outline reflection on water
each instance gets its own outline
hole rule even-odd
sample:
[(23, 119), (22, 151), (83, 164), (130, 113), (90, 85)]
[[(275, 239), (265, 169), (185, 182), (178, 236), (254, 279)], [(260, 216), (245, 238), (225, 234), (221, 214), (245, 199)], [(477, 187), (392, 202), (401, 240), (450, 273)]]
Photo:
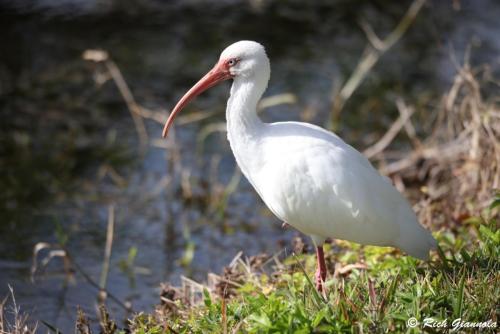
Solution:
[[(410, 3), (372, 4), (367, 1), (346, 2), (341, 1), (310, 5), (294, 1), (202, 1), (162, 3), (158, 1), (118, 1), (40, 0), (36, 1), (3, 1), (0, 22), (3, 43), (0, 55), (0, 102), (2, 117), (0, 140), (1, 195), (0, 250), (0, 296), (7, 294), (9, 283), (14, 287), (18, 303), (42, 319), (64, 330), (71, 330), (77, 304), (92, 314), (97, 291), (77, 273), (74, 281), (66, 282), (61, 259), (54, 259), (33, 285), (30, 280), (32, 246), (41, 241), (55, 243), (63, 238), (71, 255), (96, 281), (99, 277), (103, 258), (108, 206), (113, 204), (116, 209), (114, 241), (108, 289), (121, 299), (131, 301), (135, 310), (149, 310), (158, 299), (158, 283), (167, 280), (178, 284), (181, 274), (203, 281), (208, 270), (219, 271), (241, 249), (248, 255), (264, 252), (274, 253), (288, 245), (294, 231), (282, 231), (279, 223), (263, 206), (247, 182), (243, 179), (226, 203), (211, 201), (230, 180), (235, 167), (224, 134), (213, 134), (206, 140), (202, 153), (197, 153), (199, 131), (212, 122), (222, 121), (228, 86), (219, 87), (201, 97), (190, 107), (220, 112), (215, 117), (175, 128), (181, 165), (170, 164), (174, 151), (151, 146), (143, 156), (139, 152), (136, 132), (125, 105), (111, 81), (97, 87), (92, 77), (94, 67), (81, 59), (82, 51), (91, 48), (102, 48), (109, 52), (122, 71), (139, 103), (151, 109), (168, 109), (187, 88), (211, 67), (224, 47), (238, 39), (255, 39), (266, 45), (272, 61), (272, 76), (267, 95), (289, 92), (297, 94), (298, 104), (270, 108), (263, 115), (265, 120), (303, 120), (326, 125), (334, 79), (342, 79), (351, 72), (366, 43), (365, 38), (357, 22), (362, 18), (372, 23), (380, 34), (390, 31)], [(477, 63), (494, 61), (499, 52), (500, 5), (493, 1), (461, 2), (461, 10), (452, 9), (452, 2), (430, 2), (403, 40), (385, 56), (345, 109), (342, 119), (341, 135), (359, 148), (369, 144), (395, 115), (394, 96), (401, 95), (409, 101), (428, 101), (442, 93), (454, 71), (449, 55), (451, 42), (459, 60), (469, 42), (476, 44), (472, 60)], [(146, 125), (153, 142), (160, 137), (161, 125), (148, 121)], [(111, 312), (124, 316), (120, 308), (110, 301)], [(126, 266), (127, 258), (135, 249), (138, 255)], [(190, 196), (186, 196), (186, 179), (189, 186)]]

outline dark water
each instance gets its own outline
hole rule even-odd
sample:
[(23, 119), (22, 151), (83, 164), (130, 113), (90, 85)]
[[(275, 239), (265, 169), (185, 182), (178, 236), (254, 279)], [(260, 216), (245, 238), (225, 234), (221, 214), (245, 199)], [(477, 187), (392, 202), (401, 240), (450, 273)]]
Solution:
[[(171, 165), (173, 151), (154, 146), (162, 126), (152, 121), (145, 121), (152, 145), (141, 155), (134, 126), (126, 107), (112, 82), (97, 87), (92, 76), (97, 68), (81, 59), (83, 50), (94, 48), (107, 50), (123, 73), (139, 104), (155, 110), (170, 108), (185, 90), (211, 67), (224, 47), (239, 39), (255, 39), (266, 46), (272, 62), (272, 78), (266, 96), (290, 92), (297, 96), (297, 104), (272, 107), (263, 114), (264, 120), (306, 120), (322, 125), (327, 124), (332, 88), (336, 79), (342, 80), (352, 71), (365, 46), (366, 39), (357, 22), (365, 18), (382, 37), (395, 25), (410, 2), (360, 1), (322, 1), (309, 5), (299, 1), (175, 1), (165, 4), (159, 1), (86, 1), (72, 0), (0, 1), (0, 108), (1, 112), (0, 157), (0, 297), (7, 294), (10, 283), (23, 309), (65, 331), (71, 330), (77, 304), (93, 316), (97, 292), (79, 273), (67, 283), (61, 259), (55, 258), (33, 284), (30, 279), (33, 246), (39, 242), (57, 243), (63, 241), (74, 260), (97, 282), (102, 268), (108, 209), (113, 204), (116, 213), (114, 242), (107, 288), (120, 299), (130, 301), (135, 310), (150, 310), (158, 300), (159, 282), (168, 281), (179, 284), (181, 274), (202, 281), (208, 271), (219, 272), (241, 249), (249, 256), (262, 252), (275, 253), (289, 247), (294, 231), (283, 231), (243, 178), (226, 202), (214, 200), (230, 179), (236, 167), (223, 133), (210, 135), (199, 153), (197, 137), (201, 129), (214, 122), (222, 122), (228, 85), (215, 88), (194, 103), (190, 110), (220, 111), (217, 115), (204, 121), (176, 127), (176, 143), (180, 153), (182, 167)], [(394, 98), (399, 95), (420, 107), (424, 116), (427, 105), (444, 92), (453, 78), (452, 52), (460, 62), (468, 45), (472, 45), (472, 64), (491, 63), (493, 72), (499, 69), (500, 2), (482, 1), (431, 1), (422, 11), (415, 24), (400, 42), (384, 56), (343, 112), (339, 134), (360, 149), (373, 142), (395, 117)], [(132, 268), (122, 268), (131, 249), (138, 251)], [(119, 318), (125, 316), (119, 306), (109, 300), (111, 312)], [(187, 196), (181, 185), (182, 174), (194, 194)], [(118, 176), (105, 171), (104, 166), (111, 166)], [(162, 188), (160, 181), (170, 177), (170, 182)]]

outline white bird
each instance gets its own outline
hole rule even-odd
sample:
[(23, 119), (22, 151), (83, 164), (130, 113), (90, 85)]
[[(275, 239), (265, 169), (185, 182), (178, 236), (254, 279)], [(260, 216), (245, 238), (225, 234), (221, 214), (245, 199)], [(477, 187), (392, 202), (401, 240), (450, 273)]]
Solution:
[(263, 123), (257, 115), (257, 105), (267, 86), (270, 76), (270, 62), (262, 45), (252, 41), (239, 41), (226, 48), (214, 68), (195, 84), (180, 100), (170, 114), (163, 131), (164, 138), (177, 115), (194, 97), (223, 80), (234, 79), (226, 111), (228, 139), (233, 153), (241, 170), (268, 207), (279, 219), (311, 237), (316, 247), (317, 258), (316, 287), (320, 292), (327, 275), (322, 244), (327, 238), (344, 239), (362, 244), (396, 247), (417, 258), (427, 259), (429, 251), (437, 245), (432, 235), (419, 224), (416, 216), (406, 199), (393, 187), (388, 178), (381, 176), (364, 156), (333, 133), (312, 124), (297, 122)]

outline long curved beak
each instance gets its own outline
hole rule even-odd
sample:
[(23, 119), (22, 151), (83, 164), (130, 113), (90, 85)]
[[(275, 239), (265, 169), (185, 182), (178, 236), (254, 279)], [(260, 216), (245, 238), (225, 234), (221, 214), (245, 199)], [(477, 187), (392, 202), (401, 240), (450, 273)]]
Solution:
[(232, 78), (232, 76), (227, 65), (225, 61), (221, 60), (216, 64), (212, 70), (211, 70), (192, 87), (178, 102), (170, 114), (165, 124), (162, 135), (164, 139), (167, 135), (169, 130), (172, 125), (174, 120), (177, 115), (190, 101), (203, 92), (208, 89), (225, 80)]

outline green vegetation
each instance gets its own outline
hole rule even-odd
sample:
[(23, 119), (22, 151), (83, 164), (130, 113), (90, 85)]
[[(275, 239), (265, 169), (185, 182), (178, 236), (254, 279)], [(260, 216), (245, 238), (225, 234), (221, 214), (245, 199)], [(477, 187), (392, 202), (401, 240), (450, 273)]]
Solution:
[[(404, 332), (417, 333), (422, 331), (437, 332), (439, 328), (423, 327), (424, 318), (432, 318), (434, 326), (453, 328), (458, 320), (493, 325), (498, 322), (500, 286), (500, 235), (498, 215), (500, 204), (500, 193), (496, 194), (490, 206), (476, 216), (467, 218), (444, 232), (436, 233), (440, 248), (427, 263), (404, 255), (391, 248), (364, 246), (337, 240), (326, 248), (330, 274), (326, 283), (326, 292), (319, 295), (311, 281), (315, 263), (315, 255), (306, 253), (304, 244), (299, 241), (294, 254), (283, 259), (261, 255), (244, 261), (238, 256), (220, 277), (212, 274), (212, 283), (205, 286), (187, 281), (183, 288), (163, 287), (160, 304), (152, 314), (140, 313), (133, 316), (125, 328), (119, 329), (102, 305), (100, 327), (104, 333), (190, 333), (329, 333)], [(88, 333), (92, 325), (80, 309), (76, 328), (79, 333)], [(407, 320), (413, 317), (419, 322), (414, 328), (408, 327)], [(481, 330), (494, 332), (493, 327)]]
[[(294, 255), (286, 256), (257, 256), (244, 260), (238, 255), (220, 276), (211, 273), (205, 285), (185, 279), (181, 288), (164, 287), (159, 304), (153, 313), (132, 314), (126, 324), (113, 319), (103, 304), (98, 315), (102, 333), (309, 333), (434, 332), (442, 332), (440, 328), (424, 327), (424, 319), (433, 319), (432, 325), (453, 328), (455, 319), (470, 323), (497, 324), (500, 312), (498, 297), (500, 293), (500, 239), (499, 222), (500, 192), (491, 198), (492, 188), (497, 187), (500, 158), (498, 154), (498, 122), (493, 121), (499, 112), (495, 97), (482, 95), (473, 70), (466, 64), (457, 75), (444, 106), (433, 110), (432, 124), (422, 123), (431, 133), (420, 141), (410, 130), (407, 135), (415, 142), (415, 149), (402, 155), (400, 160), (380, 167), (387, 174), (400, 176), (405, 192), (412, 198), (421, 223), (432, 227), (440, 247), (429, 262), (422, 262), (404, 255), (395, 249), (363, 246), (343, 241), (335, 241), (326, 247), (329, 275), (324, 296), (317, 293), (310, 279), (314, 275), (315, 255), (304, 251), (305, 246), (300, 240), (296, 242)], [(0, 303), (0, 333), (28, 333), (36, 330), (24, 329), (28, 319), (19, 312), (12, 292), (11, 302), (14, 306), (16, 322), (8, 324), (4, 315), (7, 301)], [(98, 325), (79, 310), (76, 328), (78, 333), (89, 333)], [(121, 271), (130, 273), (138, 250), (130, 249), (127, 260), (120, 262)], [(65, 261), (95, 286), (99, 287), (64, 251)], [(106, 304), (106, 296), (128, 311), (129, 307), (107, 291), (102, 291), (101, 303)], [(57, 328), (41, 319), (37, 327), (57, 332)], [(188, 248), (184, 261), (189, 263), (193, 250)], [(66, 241), (63, 233), (58, 233), (62, 250)], [(411, 329), (407, 322), (414, 317), (418, 323)], [(382, 160), (384, 151), (374, 154)], [(477, 331), (463, 327), (459, 331)]]
[[(488, 322), (492, 324), (498, 323), (500, 286), (500, 236), (499, 223), (500, 193), (496, 194), (490, 206), (476, 216), (466, 218), (446, 231), (435, 234), (439, 242), (439, 249), (428, 263), (404, 255), (394, 249), (360, 245), (338, 240), (326, 246), (329, 274), (324, 295), (317, 293), (311, 280), (314, 270), (315, 256), (306, 252), (304, 243), (296, 241), (296, 253), (282, 259), (262, 255), (244, 260), (237, 257), (221, 276), (212, 275), (211, 283), (205, 286), (192, 282), (184, 284), (183, 288), (163, 287), (161, 302), (152, 314), (140, 313), (132, 316), (125, 327), (121, 327), (118, 321), (113, 321), (103, 305), (100, 309), (100, 328), (103, 333), (216, 333), (339, 333), (405, 332), (418, 333), (422, 331), (439, 332), (439, 328), (423, 327), (424, 318), (433, 318), (435, 327), (446, 321), (446, 327), (452, 328), (454, 319), (470, 322)], [(36, 332), (25, 327), (28, 322), (14, 303), (18, 320), (13, 326), (3, 322), (5, 311), (8, 307), (5, 300), (0, 306), (0, 329), (7, 333)], [(90, 333), (97, 323), (92, 323), (80, 309), (76, 327), (78, 333)], [(408, 328), (407, 321), (414, 316), (420, 323), (414, 328)], [(56, 328), (42, 321), (38, 326), (57, 332)], [(496, 330), (483, 328), (482, 332)]]
[(390, 332), (421, 332), (421, 324), (414, 329), (408, 328), (407, 321), (411, 316), (421, 321), (426, 318), (432, 318), (437, 321), (447, 320), (448, 328), (457, 317), (469, 322), (498, 321), (500, 286), (500, 234), (498, 217), (493, 214), (494, 206), (500, 206), (500, 194), (493, 203), (481, 216), (466, 219), (452, 232), (436, 233), (440, 248), (428, 264), (403, 255), (390, 248), (365, 247), (345, 242), (336, 242), (329, 247), (328, 256), (331, 264), (326, 293), (322, 296), (316, 292), (310, 280), (314, 271), (314, 256), (310, 254), (294, 255), (274, 264), (273, 271), (266, 271), (264, 266), (253, 267), (240, 261), (237, 265), (227, 269), (218, 286), (219, 295), (209, 293), (207, 289), (203, 291), (200, 305), (190, 306), (180, 297), (165, 302), (159, 307), (154, 315), (140, 314), (131, 320), (131, 326), (139, 333), (159, 333), (167, 331), (182, 333), (216, 333), (220, 332), (279, 333)]

